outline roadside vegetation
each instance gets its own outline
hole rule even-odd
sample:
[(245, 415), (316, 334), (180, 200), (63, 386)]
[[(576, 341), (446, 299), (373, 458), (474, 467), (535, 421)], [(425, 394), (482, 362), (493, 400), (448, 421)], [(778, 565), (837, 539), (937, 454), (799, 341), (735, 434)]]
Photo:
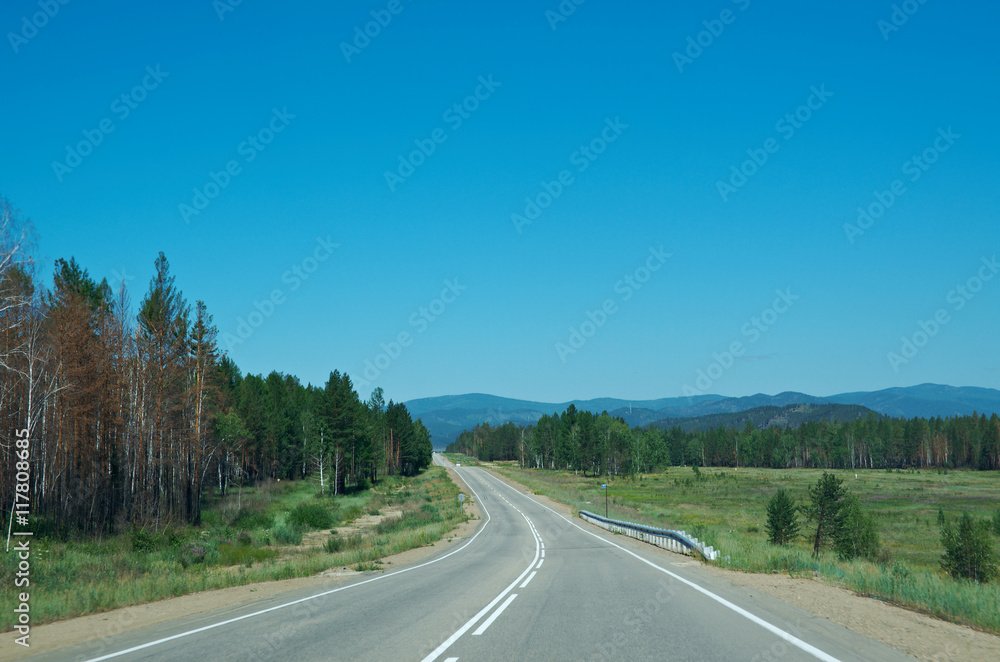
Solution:
[(813, 469), (788, 469), (671, 467), (657, 474), (638, 474), (616, 479), (585, 477), (573, 471), (519, 469), (515, 463), (496, 463), (497, 471), (535, 491), (579, 509), (594, 509), (605, 502), (601, 482), (609, 483), (609, 516), (657, 527), (684, 530), (720, 550), (719, 566), (747, 572), (786, 573), (792, 576), (816, 577), (852, 591), (1000, 635), (1000, 582), (995, 579), (996, 550), (1000, 531), (999, 473), (993, 472), (926, 470), (876, 470), (824, 471)]
[[(43, 623), (206, 590), (312, 575), (332, 569), (379, 570), (385, 557), (436, 542), (469, 517), (461, 513), (457, 498), (459, 490), (442, 467), (431, 467), (414, 477), (392, 476), (380, 479), (374, 487), (336, 496), (320, 495), (317, 481), (270, 481), (209, 501), (203, 510), (201, 526), (183, 524), (133, 529), (120, 535), (98, 537), (80, 535), (38, 537), (31, 543), (36, 561), (32, 566), (32, 623)], [(14, 581), (5, 581), (0, 592), (0, 603), (15, 604)], [(11, 578), (16, 570), (16, 554), (4, 555), (4, 577)], [(9, 609), (0, 616), (0, 630), (7, 631), (15, 624)]]

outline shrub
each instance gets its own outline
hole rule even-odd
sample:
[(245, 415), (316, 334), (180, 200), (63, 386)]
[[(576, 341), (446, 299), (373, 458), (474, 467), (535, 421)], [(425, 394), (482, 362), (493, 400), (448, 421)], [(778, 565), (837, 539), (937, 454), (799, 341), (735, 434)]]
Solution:
[(306, 502), (298, 505), (289, 514), (288, 521), (294, 526), (305, 528), (306, 527), (318, 529), (330, 528), (334, 523), (334, 518), (332, 513), (320, 503), (312, 502)]
[(222, 565), (243, 565), (248, 567), (252, 566), (254, 562), (267, 560), (275, 555), (274, 550), (267, 550), (248, 546), (234, 545), (227, 543), (220, 543), (218, 547), (218, 562)]
[(179, 560), (182, 566), (186, 568), (194, 564), (199, 564), (205, 561), (208, 551), (207, 546), (196, 543), (187, 543), (181, 547), (179, 554)]
[(240, 509), (232, 521), (232, 525), (236, 528), (243, 529), (267, 529), (274, 525), (274, 515), (260, 508), (251, 508), (245, 507)]
[(348, 536), (332, 536), (326, 541), (325, 546), (326, 551), (330, 553), (336, 553), (347, 550), (353, 549), (360, 546), (363, 538), (358, 534)]
[(286, 526), (280, 526), (275, 528), (274, 528), (272, 532), (275, 540), (280, 544), (287, 545), (299, 545), (302, 541), (302, 532), (294, 528)]
[(994, 514), (992, 520), (992, 525), (993, 531), (996, 535), (1000, 536), (1000, 508)]
[(378, 522), (373, 529), (375, 533), (382, 534), (391, 533), (406, 528), (408, 517), (404, 515), (390, 518), (385, 518)]
[(988, 522), (973, 519), (968, 512), (964, 512), (957, 528), (948, 525), (942, 532), (942, 544), (946, 550), (940, 562), (943, 568), (956, 578), (967, 578), (984, 584), (995, 578), (998, 571), (996, 554), (993, 547), (989, 531), (990, 526)]
[(854, 495), (850, 495), (841, 503), (836, 524), (836, 531), (834, 541), (834, 547), (842, 560), (847, 560), (855, 558), (863, 558), (874, 561), (878, 559), (881, 545), (874, 518), (863, 509), (858, 499)]
[(131, 542), (133, 550), (137, 552), (146, 553), (154, 551), (156, 547), (156, 542), (155, 535), (143, 530), (134, 530), (131, 535)]
[(168, 528), (164, 531), (163, 538), (167, 546), (175, 548), (178, 548), (182, 545), (183, 541), (182, 535), (174, 528)]

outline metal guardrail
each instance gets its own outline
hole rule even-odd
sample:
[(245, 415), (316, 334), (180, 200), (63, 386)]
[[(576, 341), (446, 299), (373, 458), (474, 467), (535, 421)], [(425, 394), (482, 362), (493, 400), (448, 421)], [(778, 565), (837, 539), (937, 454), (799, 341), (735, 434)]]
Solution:
[(610, 519), (581, 509), (579, 513), (581, 518), (607, 530), (626, 535), (651, 544), (676, 552), (684, 554), (692, 554), (696, 552), (709, 561), (714, 561), (719, 557), (719, 552), (683, 531), (677, 531), (661, 529), (639, 524)]

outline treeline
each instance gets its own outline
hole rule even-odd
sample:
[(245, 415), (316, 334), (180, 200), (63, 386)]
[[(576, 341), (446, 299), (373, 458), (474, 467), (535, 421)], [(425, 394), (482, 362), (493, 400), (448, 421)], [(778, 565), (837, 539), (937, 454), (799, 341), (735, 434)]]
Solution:
[(631, 428), (620, 418), (578, 410), (572, 405), (561, 414), (545, 415), (533, 426), (517, 426), (511, 422), (495, 427), (485, 423), (465, 431), (447, 448), (448, 452), (460, 452), (484, 461), (515, 460), (523, 467), (575, 470), (594, 475), (648, 472), (661, 467), (676, 465), (839, 468), (914, 468), (935, 467), (1000, 470), (1000, 420), (996, 414), (946, 418), (884, 418), (873, 413), (851, 422), (808, 422), (797, 427), (756, 429), (750, 422), (743, 428), (717, 427), (704, 431), (684, 432), (678, 425), (670, 429)]
[[(262, 479), (317, 477), (323, 489), (338, 494), (350, 487), (364, 488), (383, 474), (413, 474), (430, 464), (432, 448), (428, 430), (399, 403), (385, 402), (380, 388), (362, 402), (347, 375), (334, 371), (324, 386), (302, 385), (297, 377), (276, 373), (246, 376), (217, 348), (217, 330), (202, 300), (191, 307), (176, 286), (163, 253), (155, 260), (155, 273), (135, 315), (124, 282), (115, 293), (104, 279), (98, 283), (74, 260), (56, 260), (51, 289), (36, 280), (29, 248), (30, 230), (0, 197), (0, 426), (0, 503), (5, 503), (4, 524), (19, 480), (27, 479), (32, 520), (60, 530), (111, 531), (166, 518), (198, 523), (206, 489), (224, 494), (236, 485), (250, 485)], [(30, 440), (27, 473), (19, 463), (16, 432), (27, 429)]]

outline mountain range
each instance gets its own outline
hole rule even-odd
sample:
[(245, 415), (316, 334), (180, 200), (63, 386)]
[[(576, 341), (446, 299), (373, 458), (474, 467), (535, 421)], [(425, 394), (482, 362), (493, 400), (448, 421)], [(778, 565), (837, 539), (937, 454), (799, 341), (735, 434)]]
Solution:
[[(774, 395), (760, 394), (741, 397), (706, 395), (631, 401), (613, 398), (601, 398), (554, 403), (545, 403), (476, 393), (413, 399), (404, 403), (414, 418), (420, 418), (431, 434), (434, 447), (440, 450), (453, 441), (460, 432), (483, 422), (499, 425), (510, 421), (520, 425), (533, 424), (544, 414), (562, 413), (571, 403), (578, 409), (599, 413), (606, 411), (634, 426), (678, 424), (687, 427), (680, 419), (735, 413), (763, 407), (782, 408), (792, 405), (858, 405), (891, 417), (941, 417), (1000, 413), (1000, 390), (978, 387), (957, 387), (933, 384), (922, 384), (910, 387), (897, 387), (871, 392), (855, 392), (819, 397), (797, 392), (785, 392)], [(809, 412), (820, 417), (845, 415), (832, 409), (814, 408)], [(801, 415), (793, 420), (805, 421)], [(741, 420), (752, 420), (753, 415)]]

